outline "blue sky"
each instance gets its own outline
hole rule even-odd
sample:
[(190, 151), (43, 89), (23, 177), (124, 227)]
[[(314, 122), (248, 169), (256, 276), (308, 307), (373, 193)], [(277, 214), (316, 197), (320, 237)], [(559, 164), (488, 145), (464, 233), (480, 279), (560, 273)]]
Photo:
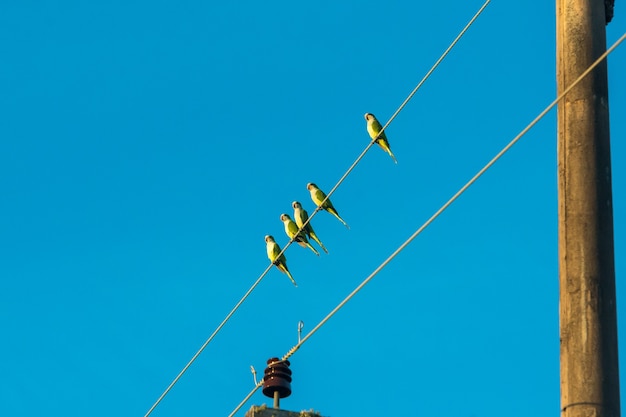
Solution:
[[(193, 1), (26, 2), (0, 4), (0, 176), (2, 184), (0, 207), (0, 326), (4, 335), (0, 348), (0, 414), (10, 416), (143, 415), (268, 264), (263, 236), (271, 233), (282, 246), (287, 242), (279, 217), (297, 199), (313, 211), (305, 184), (312, 181), (328, 191), (368, 143), (363, 114), (370, 111), (386, 121), (483, 2), (339, 2), (213, 3)], [(433, 415), (452, 416), (551, 416), (559, 412), (556, 162), (556, 111), (552, 112), (292, 357), (293, 395), (281, 402), (287, 410), (315, 409), (327, 416)], [(494, 1), (387, 131), (398, 165), (374, 147), (331, 198), (351, 230), (322, 212), (312, 222), (331, 254), (318, 257), (294, 245), (287, 250), (288, 265), (300, 286), (296, 288), (274, 268), (154, 412), (153, 417), (227, 415), (253, 387), (250, 364), (262, 373), (267, 358), (284, 355), (297, 341), (297, 322), (310, 330), (555, 97), (555, 7), (551, 1)], [(609, 59), (609, 69), (617, 277), (623, 276), (626, 251), (625, 190), (626, 82), (626, 51), (622, 45)], [(609, 45), (625, 31), (620, 5), (606, 32)], [(626, 290), (618, 278), (618, 321), (626, 324)], [(271, 403), (259, 390), (239, 415), (253, 404)], [(620, 355), (626, 359), (623, 331)]]

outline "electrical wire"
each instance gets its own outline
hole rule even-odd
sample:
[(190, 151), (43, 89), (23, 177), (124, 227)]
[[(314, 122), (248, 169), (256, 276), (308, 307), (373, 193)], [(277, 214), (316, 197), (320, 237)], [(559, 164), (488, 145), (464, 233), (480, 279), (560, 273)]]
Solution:
[[(343, 182), (377, 140), (391, 123), (404, 108), (421, 87), (461, 38), (472, 25), (476, 19), (480, 16), (491, 0), (486, 0), (482, 6), (475, 14), (439, 58), (422, 79), (398, 108), (365, 149), (359, 156), (337, 183), (329, 192), (320, 205), (321, 206), (326, 202), (335, 191)], [(301, 226), (304, 228), (313, 216), (312, 216)], [(321, 207), (317, 207), (313, 214), (313, 215), (319, 211)]]
[[(332, 189), (328, 193), (326, 197), (323, 201), (311, 214), (307, 220), (300, 229), (301, 230), (307, 226), (315, 215), (321, 210), (321, 206), (326, 202), (358, 164), (376, 141), (389, 125), (403, 109), (443, 60), (484, 10), (491, 0), (486, 1), (443, 53), (382, 128), (378, 134), (368, 145), (352, 164)], [(178, 381), (209, 344), (226, 323), (238, 309), (258, 285), (268, 272), (272, 269), (273, 263), (270, 263), (249, 289), (220, 324), (169, 385), (143, 417), (148, 417), (169, 392)], [(292, 237), (275, 259), (279, 259), (289, 246), (294, 242), (295, 238)]]
[[(404, 249), (460, 196), (472, 185), (535, 125), (568, 93), (613, 51), (626, 37), (626, 32), (592, 64), (550, 104), (512, 140), (499, 152), (442, 206), (383, 262), (342, 301), (323, 319), (303, 338), (295, 345), (282, 357), (281, 361), (287, 360), (316, 332), (327, 322), (351, 299), (385, 267)], [(236, 408), (228, 416), (232, 417), (263, 384), (261, 380), (254, 388)]]

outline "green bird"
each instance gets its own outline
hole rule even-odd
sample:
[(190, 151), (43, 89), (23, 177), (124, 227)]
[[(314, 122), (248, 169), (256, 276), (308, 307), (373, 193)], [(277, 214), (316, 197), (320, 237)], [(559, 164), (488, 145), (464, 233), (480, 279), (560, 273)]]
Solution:
[(283, 223), (285, 228), (285, 232), (289, 238), (293, 238), (296, 243), (305, 248), (307, 247), (313, 251), (319, 257), (319, 252), (310, 244), (304, 232), (299, 232), (299, 228), (295, 222), (291, 219), (289, 215), (285, 214), (281, 214), (280, 219)]
[(313, 239), (323, 249), (326, 254), (328, 254), (328, 251), (317, 236), (312, 227), (311, 222), (310, 222), (303, 228), (304, 223), (309, 219), (307, 211), (303, 209), (301, 203), (297, 201), (292, 202), (292, 206), (294, 209), (294, 218), (296, 223), (299, 228), (301, 228), (308, 238)]
[(281, 272), (285, 273), (297, 288), (297, 284), (292, 276), (287, 267), (285, 254), (282, 254), (279, 258), (278, 256), (282, 250), (271, 235), (266, 235), (265, 238), (266, 245), (267, 255), (269, 259)]
[(373, 114), (367, 112), (364, 116), (367, 123), (367, 130), (371, 138), (374, 139), (378, 136), (375, 142), (385, 151), (390, 155), (396, 165), (397, 161), (395, 157), (390, 148), (389, 142), (388, 141), (384, 130), (381, 134), (382, 127), (380, 123)]
[[(337, 211), (334, 207), (330, 199), (326, 199), (326, 194), (321, 190), (313, 183), (308, 183), (307, 188), (310, 192), (311, 198), (316, 205), (322, 209), (327, 211), (332, 214), (349, 229), (348, 225), (339, 215)], [(325, 198), (326, 200), (322, 205)]]

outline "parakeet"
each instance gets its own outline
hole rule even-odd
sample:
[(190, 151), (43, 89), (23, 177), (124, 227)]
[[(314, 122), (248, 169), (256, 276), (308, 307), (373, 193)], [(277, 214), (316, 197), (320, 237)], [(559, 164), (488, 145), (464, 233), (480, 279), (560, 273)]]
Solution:
[(349, 227), (345, 221), (341, 218), (331, 202), (329, 198), (322, 204), (327, 195), (322, 191), (313, 183), (308, 183), (307, 188), (310, 192), (311, 198), (316, 205), (327, 211), (332, 214), (340, 221), (349, 229)]
[[(364, 116), (367, 123), (367, 130), (369, 134), (372, 139), (376, 138), (379, 133), (383, 129), (380, 123), (373, 114), (367, 112)], [(377, 144), (392, 157), (393, 161), (397, 164), (397, 160), (391, 150), (386, 135), (384, 130), (376, 140)]]
[(281, 272), (285, 273), (297, 288), (296, 282), (287, 268), (286, 259), (285, 255), (283, 253), (279, 258), (278, 256), (282, 250), (271, 235), (266, 235), (265, 238), (267, 254), (269, 259)]
[[(297, 201), (292, 202), (292, 206), (294, 209), (294, 219), (298, 227), (302, 228), (303, 224), (308, 220), (308, 213), (302, 207), (301, 203)], [(317, 236), (312, 228), (311, 221), (303, 228), (303, 232), (310, 238), (317, 242), (318, 245), (323, 249), (326, 254), (328, 254), (328, 251)]]
[(299, 228), (295, 222), (291, 219), (289, 215), (285, 214), (281, 214), (280, 219), (284, 225), (286, 234), (302, 247), (307, 247), (313, 251), (319, 257), (319, 252), (310, 244), (304, 232), (298, 232)]

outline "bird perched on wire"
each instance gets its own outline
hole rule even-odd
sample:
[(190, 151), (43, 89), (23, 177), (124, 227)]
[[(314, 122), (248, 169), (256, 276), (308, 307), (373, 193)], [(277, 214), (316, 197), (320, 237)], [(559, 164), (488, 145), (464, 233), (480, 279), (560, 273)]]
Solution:
[(304, 248), (308, 248), (312, 251), (319, 257), (319, 252), (310, 244), (304, 232), (299, 232), (299, 228), (295, 222), (291, 219), (289, 215), (285, 214), (281, 214), (280, 219), (284, 223), (285, 232), (289, 238), (294, 239), (294, 241)]
[(292, 202), (292, 206), (294, 209), (294, 218), (295, 222), (299, 228), (301, 228), (308, 238), (313, 239), (323, 249), (326, 254), (328, 254), (328, 251), (317, 236), (312, 227), (311, 222), (310, 222), (303, 228), (304, 223), (308, 220), (308, 213), (302, 207), (301, 203), (297, 201)]
[(285, 254), (278, 256), (282, 250), (271, 235), (266, 235), (265, 238), (266, 245), (267, 255), (269, 259), (281, 272), (285, 273), (297, 288), (297, 284), (292, 276), (287, 267)]
[[(326, 194), (321, 190), (313, 183), (308, 183), (307, 188), (310, 192), (311, 198), (316, 205), (322, 209), (332, 214), (342, 223), (349, 229), (348, 225), (339, 215), (337, 211), (330, 200), (326, 198)], [(327, 200), (324, 202), (325, 199)]]
[(384, 130), (381, 134), (382, 127), (380, 123), (373, 114), (369, 113), (365, 113), (364, 117), (367, 122), (367, 130), (371, 138), (374, 139), (378, 136), (378, 137), (375, 141), (382, 149), (388, 153), (397, 165), (397, 161), (391, 150)]

